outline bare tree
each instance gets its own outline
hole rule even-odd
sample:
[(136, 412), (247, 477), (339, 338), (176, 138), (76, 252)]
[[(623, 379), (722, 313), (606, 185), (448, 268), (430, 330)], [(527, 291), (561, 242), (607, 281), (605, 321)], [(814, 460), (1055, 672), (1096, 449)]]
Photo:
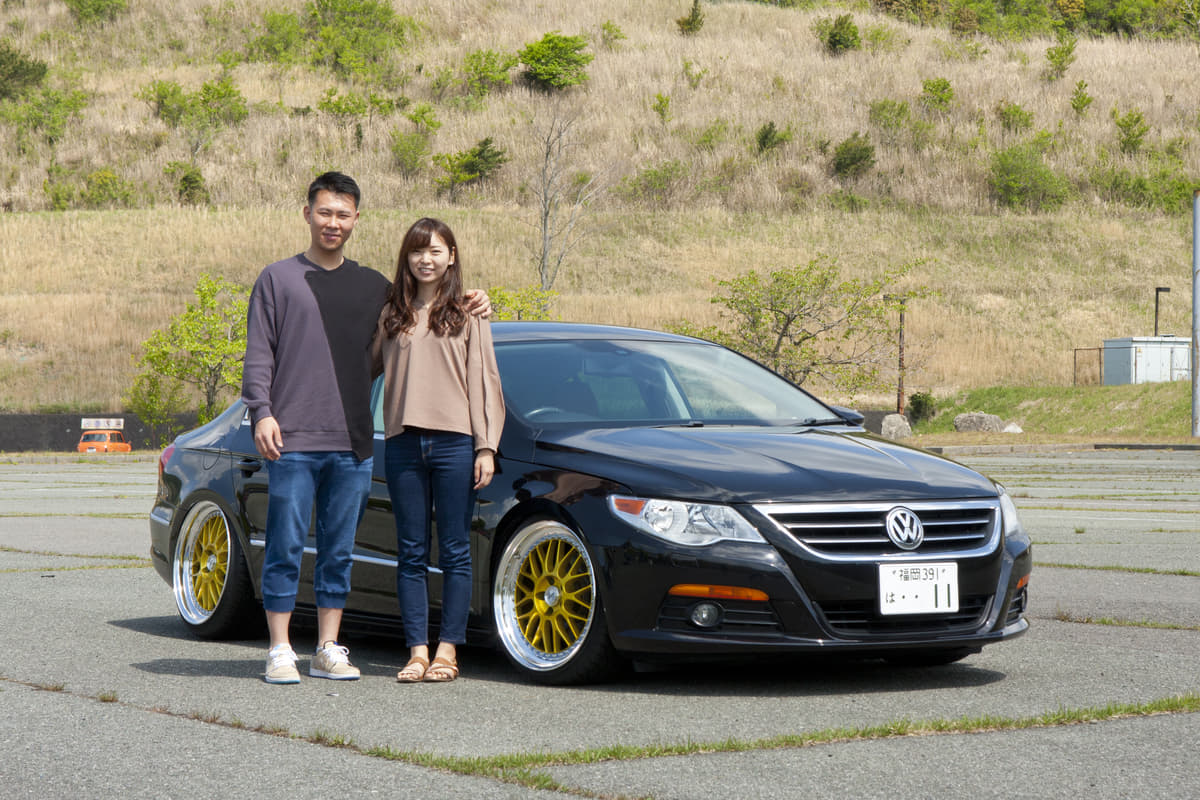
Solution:
[(582, 145), (577, 128), (581, 111), (566, 109), (560, 102), (550, 106), (549, 118), (532, 120), (531, 125), (538, 144), (540, 156), (537, 173), (530, 186), (537, 201), (536, 240), (532, 249), (542, 291), (550, 291), (568, 254), (581, 238), (578, 225), (587, 207), (605, 188), (604, 171), (590, 173), (578, 169), (573, 158)]

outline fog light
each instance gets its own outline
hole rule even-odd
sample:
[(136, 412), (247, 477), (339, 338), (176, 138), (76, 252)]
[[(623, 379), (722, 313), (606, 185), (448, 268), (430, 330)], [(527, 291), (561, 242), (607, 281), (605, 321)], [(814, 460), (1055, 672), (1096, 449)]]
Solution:
[(711, 628), (716, 626), (721, 622), (722, 614), (722, 610), (720, 606), (714, 603), (708, 602), (702, 602), (695, 605), (691, 608), (690, 615), (690, 619), (691, 623), (698, 627), (705, 628)]

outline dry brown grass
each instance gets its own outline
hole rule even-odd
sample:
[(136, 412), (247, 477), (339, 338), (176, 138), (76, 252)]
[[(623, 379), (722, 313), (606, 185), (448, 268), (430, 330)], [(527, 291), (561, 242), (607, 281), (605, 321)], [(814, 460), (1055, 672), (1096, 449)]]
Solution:
[[(1197, 46), (1174, 42), (1081, 41), (1066, 79), (1049, 85), (1040, 78), (1048, 41), (979, 44), (974, 53), (943, 32), (853, 10), (858, 25), (892, 32), (893, 48), (832, 58), (821, 51), (811, 30), (816, 19), (845, 11), (832, 5), (805, 12), (737, 2), (705, 5), (706, 24), (699, 36), (683, 38), (673, 23), (687, 5), (673, 0), (614, 0), (549, 6), (534, 0), (493, 3), (449, 0), (395, 5), (430, 25), (418, 49), (397, 56), (407, 80), (397, 91), (415, 101), (433, 101), (431, 76), (481, 47), (511, 52), (551, 30), (595, 36), (610, 19), (629, 37), (612, 51), (597, 50), (588, 85), (563, 99), (585, 145), (573, 167), (619, 179), (674, 159), (691, 168), (672, 205), (652, 209), (611, 190), (590, 213), (587, 237), (559, 278), (557, 311), (566, 319), (660, 327), (682, 318), (712, 322), (715, 282), (750, 269), (771, 269), (833, 254), (848, 275), (871, 275), (888, 266), (922, 259), (911, 283), (939, 293), (914, 304), (906, 318), (910, 390), (945, 392), (969, 386), (1072, 382), (1072, 348), (1097, 346), (1104, 337), (1147, 334), (1153, 327), (1153, 286), (1173, 285), (1160, 315), (1163, 331), (1187, 334), (1189, 221), (1115, 208), (1088, 197), (1052, 214), (1026, 215), (997, 211), (984, 187), (989, 151), (1016, 141), (1001, 130), (993, 109), (1004, 99), (1034, 112), (1036, 127), (1059, 132), (1060, 145), (1048, 158), (1067, 175), (1081, 180), (1102, 151), (1117, 151), (1110, 109), (1141, 110), (1152, 129), (1147, 146), (1197, 138), (1199, 101), (1189, 82)], [(130, 15), (85, 36), (71, 33), (64, 4), (52, 1), (0, 7), (0, 32), (88, 90), (92, 101), (52, 156), (80, 174), (107, 165), (159, 202), (153, 210), (44, 213), (48, 145), (21, 154), (12, 140), (0, 140), (0, 202), (19, 213), (0, 214), (0, 410), (51, 406), (117, 408), (140, 342), (183, 308), (201, 271), (248, 283), (265, 263), (304, 248), (300, 193), (314, 173), (343, 168), (365, 185), (364, 212), (350, 255), (389, 273), (399, 235), (417, 214), (436, 213), (456, 226), (473, 285), (518, 287), (532, 283), (528, 195), (537, 155), (529, 130), (549, 113), (546, 96), (521, 86), (491, 97), (479, 112), (439, 103), (435, 152), (457, 151), (491, 135), (512, 157), (496, 179), (452, 208), (435, 192), (432, 172), (409, 180), (394, 170), (388, 148), (391, 130), (411, 126), (401, 115), (365, 123), (363, 149), (354, 149), (352, 132), (324, 115), (292, 116), (286, 109), (315, 105), (329, 86), (350, 89), (327, 75), (246, 63), (234, 69), (235, 82), (255, 107), (250, 121), (221, 135), (198, 159), (217, 207), (208, 211), (171, 207), (163, 166), (188, 157), (183, 139), (156, 120), (134, 93), (154, 79), (174, 79), (190, 90), (216, 75), (215, 49), (239, 50), (265, 10), (300, 9), (304, 0), (130, 0)], [(821, 198), (842, 188), (828, 168), (828, 146), (869, 127), (867, 110), (877, 98), (916, 102), (923, 78), (949, 78), (958, 98), (925, 149), (879, 145), (874, 171), (848, 189), (875, 202), (860, 214), (833, 210)], [(753, 155), (752, 135), (767, 120), (793, 129), (794, 139), (768, 158)], [(1075, 81), (1083, 79), (1097, 102), (1078, 120), (1068, 102)], [(698, 150), (695, 139), (718, 119), (728, 133), (710, 152)], [(649, 107), (658, 92), (670, 96), (672, 119), (665, 127)], [(1200, 146), (1183, 149), (1187, 174), (1200, 174)], [(706, 73), (694, 90), (684, 76), (684, 61)], [(887, 398), (837, 398), (863, 403)]]

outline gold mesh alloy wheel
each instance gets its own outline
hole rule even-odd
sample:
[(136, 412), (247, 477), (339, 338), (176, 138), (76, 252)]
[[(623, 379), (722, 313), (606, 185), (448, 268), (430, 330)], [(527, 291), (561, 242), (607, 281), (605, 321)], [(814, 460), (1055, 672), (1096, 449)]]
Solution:
[(592, 563), (577, 533), (557, 522), (542, 519), (522, 528), (507, 544), (499, 562), (493, 590), (493, 607), (500, 639), (509, 656), (522, 667), (539, 672), (548, 672), (562, 667), (574, 657), (592, 633), (603, 635), (604, 631), (592, 631), (596, 598)]
[(580, 551), (564, 538), (548, 538), (536, 544), (526, 555), (520, 567), (516, 583), (514, 602), (516, 618), (523, 635), (530, 646), (545, 653), (556, 654), (566, 651), (578, 641), (590, 618), (592, 595), (590, 570)]
[(219, 605), (227, 581), (230, 563), (230, 529), (224, 514), (216, 504), (210, 501), (202, 501), (190, 510), (181, 527), (175, 554), (173, 588), (179, 612), (188, 623), (196, 625), (207, 621)]

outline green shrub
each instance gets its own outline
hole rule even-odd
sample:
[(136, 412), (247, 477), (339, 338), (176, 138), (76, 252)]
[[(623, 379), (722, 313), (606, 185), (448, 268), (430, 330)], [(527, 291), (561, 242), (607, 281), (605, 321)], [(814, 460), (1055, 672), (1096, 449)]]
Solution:
[(477, 183), (487, 180), (509, 159), (504, 150), (494, 147), (491, 136), (479, 141), (474, 147), (451, 154), (438, 154), (433, 157), (434, 163), (442, 168), (446, 174), (438, 180), (438, 185), (447, 191), (452, 202), (455, 200), (459, 188), (464, 185)]
[(422, 135), (429, 136), (437, 132), (443, 123), (436, 119), (434, 107), (428, 103), (418, 103), (405, 113), (405, 117), (411, 121)]
[(127, 5), (126, 0), (64, 0), (73, 18), (81, 24), (87, 24), (111, 21), (115, 19), (126, 10)]
[(995, 113), (1005, 131), (1018, 133), (1030, 130), (1033, 126), (1033, 113), (1022, 108), (1019, 104), (1003, 99), (996, 106)]
[(394, 129), (391, 134), (391, 151), (396, 168), (406, 177), (412, 177), (421, 172), (429, 161), (431, 152), (431, 148), (429, 136), (421, 132), (406, 132)]
[(684, 59), (682, 63), (682, 73), (690, 88), (694, 90), (698, 88), (702, 80), (707, 75), (707, 69), (696, 69), (692, 61)]
[(52, 88), (42, 88), (39, 93), (11, 102), (0, 103), (0, 117), (17, 128), (18, 148), (23, 151), (29, 147), (29, 140), (37, 135), (47, 144), (55, 145), (65, 133), (69, 124), (79, 120), (87, 102), (87, 95), (81, 90), (63, 90)]
[(390, 3), (373, 0), (310, 0), (306, 7), (304, 21), (310, 37), (314, 39), (313, 62), (328, 67), (339, 75), (371, 79), (384, 77), (392, 54), (406, 49), (420, 32), (420, 25), (412, 18), (398, 14)]
[(511, 85), (510, 71), (516, 66), (519, 60), (515, 54), (504, 54), (486, 49), (471, 52), (464, 58), (463, 75), (463, 85), (470, 96), (481, 99), (494, 91)]
[(610, 20), (606, 20), (601, 26), (600, 37), (600, 42), (601, 46), (608, 50), (612, 50), (616, 48), (618, 42), (627, 39), (622, 29), (614, 22)]
[(493, 319), (501, 321), (547, 321), (557, 318), (550, 313), (550, 307), (558, 292), (533, 286), (515, 290), (493, 287), (488, 289), (488, 295), (491, 300), (494, 314)]
[(40, 84), (47, 74), (48, 68), (47, 63), (26, 56), (6, 40), (0, 40), (0, 100), (15, 99)]
[(1076, 58), (1075, 51), (1077, 39), (1070, 31), (1061, 27), (1056, 33), (1057, 44), (1050, 47), (1046, 52), (1047, 66), (1043, 74), (1046, 80), (1055, 81), (1064, 77), (1067, 70)]
[(1086, 89), (1088, 84), (1085, 81), (1081, 80), (1076, 83), (1071, 98), (1071, 106), (1077, 116), (1083, 116), (1092, 103), (1094, 98), (1087, 93)]
[(695, 140), (696, 147), (702, 150), (711, 151), (715, 150), (718, 145), (728, 140), (729, 134), (729, 123), (721, 117), (714, 120), (698, 134)]
[(758, 154), (765, 154), (791, 141), (793, 135), (790, 127), (779, 131), (773, 121), (769, 121), (758, 129), (755, 135), (755, 147)]
[(903, 36), (901, 32), (892, 26), (884, 24), (866, 25), (863, 31), (863, 47), (872, 54), (891, 53), (898, 53), (908, 46), (911, 40)]
[(686, 15), (677, 19), (676, 23), (680, 33), (686, 36), (694, 35), (702, 29), (704, 24), (704, 15), (700, 5), (700, 0), (693, 0), (690, 12)]
[(668, 160), (655, 166), (643, 168), (636, 175), (626, 179), (621, 185), (621, 192), (629, 200), (642, 203), (648, 206), (662, 208), (670, 206), (679, 196), (683, 188), (688, 172), (686, 165), (678, 160)]
[(1149, 126), (1145, 121), (1143, 112), (1133, 110), (1121, 115), (1115, 105), (1111, 112), (1111, 116), (1118, 129), (1118, 142), (1121, 152), (1131, 154), (1137, 153), (1141, 148), (1145, 137), (1149, 130)]
[(665, 126), (669, 123), (671, 118), (670, 109), (670, 97), (661, 93), (657, 93), (653, 102), (650, 107), (658, 117), (662, 125)]
[(177, 127), (187, 111), (189, 103), (188, 97), (181, 85), (174, 81), (156, 80), (136, 93), (135, 97), (150, 104), (154, 116), (161, 120), (170, 127)]
[(520, 62), (526, 66), (526, 78), (537, 87), (547, 91), (563, 89), (584, 83), (587, 79), (585, 67), (593, 60), (594, 56), (584, 52), (588, 42), (581, 36), (564, 36), (555, 31), (544, 35), (542, 39), (523, 48), (518, 55)]
[(179, 201), (186, 205), (205, 205), (209, 203), (210, 197), (203, 174), (198, 166), (189, 162), (181, 161), (171, 161), (164, 169), (164, 175), (174, 182), (176, 194)]
[(910, 108), (908, 102), (885, 99), (880, 99), (871, 102), (869, 107), (868, 120), (879, 132), (883, 141), (893, 144), (900, 142), (901, 134), (910, 126), (912, 119)]
[(303, 54), (306, 43), (306, 29), (301, 19), (294, 14), (275, 11), (266, 11), (263, 16), (263, 33), (251, 40), (246, 51), (247, 58), (251, 60), (286, 65), (300, 62), (303, 58)]
[(845, 179), (857, 178), (866, 173), (875, 163), (874, 148), (867, 135), (856, 132), (836, 146), (832, 162), (833, 171), (838, 178)]
[(916, 392), (909, 395), (907, 404), (905, 408), (906, 415), (912, 423), (918, 423), (933, 418), (936, 412), (936, 402), (932, 394), (927, 392)]
[(818, 21), (815, 26), (818, 35), (827, 52), (835, 56), (861, 48), (861, 40), (858, 28), (850, 14), (844, 14), (831, 21), (827, 19)]
[(946, 112), (950, 107), (954, 98), (954, 91), (948, 79), (943, 78), (923, 79), (923, 88), (920, 98), (921, 105), (927, 110), (933, 112)]
[(94, 209), (128, 208), (134, 206), (134, 187), (132, 183), (120, 177), (111, 168), (102, 168), (88, 174), (85, 178), (85, 186), (79, 197), (82, 207)]
[(1060, 206), (1069, 198), (1070, 186), (1066, 180), (1052, 171), (1044, 162), (1043, 153), (1046, 145), (1042, 138), (1016, 145), (992, 154), (989, 184), (992, 194), (1001, 205), (1013, 208), (1021, 208), (1032, 211), (1051, 210)]
[(343, 96), (338, 97), (338, 90), (334, 87), (327, 89), (323, 97), (317, 104), (318, 110), (344, 121), (358, 117), (365, 116), (370, 106), (366, 97), (354, 92), (349, 92)]
[(1146, 174), (1137, 174), (1128, 169), (1119, 169), (1110, 165), (1101, 165), (1091, 172), (1090, 181), (1100, 196), (1112, 202), (1118, 202), (1129, 206), (1156, 210), (1169, 214), (1186, 214), (1191, 210), (1195, 190), (1200, 184), (1186, 174), (1182, 162), (1177, 158), (1156, 154), (1152, 158), (1153, 170)]

